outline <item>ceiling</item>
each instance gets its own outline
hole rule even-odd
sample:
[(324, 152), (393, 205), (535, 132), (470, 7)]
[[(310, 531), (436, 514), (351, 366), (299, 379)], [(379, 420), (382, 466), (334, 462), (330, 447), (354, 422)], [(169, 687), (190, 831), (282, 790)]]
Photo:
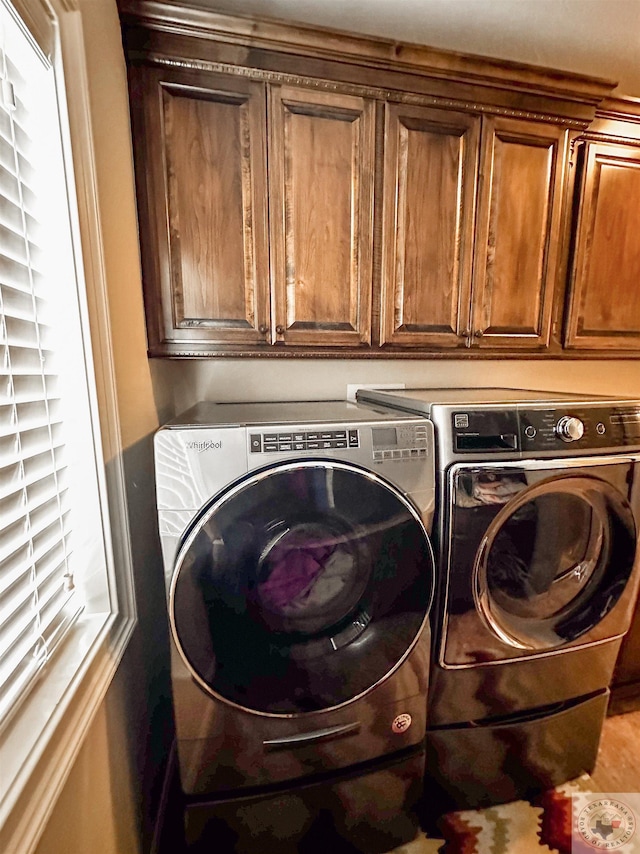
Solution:
[(617, 81), (620, 85), (616, 93), (640, 97), (640, 0), (195, 0), (200, 4), (220, 11), (298, 21), (437, 47), (584, 73)]

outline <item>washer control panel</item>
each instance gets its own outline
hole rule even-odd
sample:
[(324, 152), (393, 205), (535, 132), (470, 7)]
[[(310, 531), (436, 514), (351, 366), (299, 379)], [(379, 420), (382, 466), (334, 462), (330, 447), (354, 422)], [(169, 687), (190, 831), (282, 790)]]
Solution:
[(431, 427), (428, 421), (419, 419), (416, 424), (392, 424), (348, 426), (339, 429), (321, 427), (311, 428), (306, 426), (289, 430), (263, 430), (252, 428), (249, 432), (249, 449), (251, 454), (291, 454), (302, 453), (311, 454), (336, 450), (361, 450), (376, 461), (398, 460), (428, 457)]
[(331, 430), (315, 429), (313, 430), (294, 430), (286, 432), (274, 432), (268, 431), (263, 433), (251, 432), (250, 437), (250, 453), (290, 453), (294, 451), (312, 451), (335, 449), (357, 448), (360, 446), (359, 429), (347, 429)]
[(427, 456), (428, 437), (427, 421), (423, 425), (394, 426), (376, 427), (371, 428), (372, 437), (373, 455), (374, 460), (385, 460), (414, 458)]

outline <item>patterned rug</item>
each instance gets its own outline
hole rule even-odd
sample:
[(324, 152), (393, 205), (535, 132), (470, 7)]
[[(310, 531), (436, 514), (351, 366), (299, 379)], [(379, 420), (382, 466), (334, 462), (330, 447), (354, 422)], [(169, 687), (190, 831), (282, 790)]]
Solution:
[(548, 854), (581, 854), (588, 851), (593, 852), (593, 847), (579, 846), (574, 838), (572, 847), (572, 794), (576, 793), (594, 791), (592, 780), (587, 775), (542, 793), (531, 801), (518, 801), (481, 810), (471, 810), (448, 813), (437, 822), (441, 838), (428, 837), (423, 833), (415, 840), (394, 850), (393, 854), (537, 854), (542, 851)]

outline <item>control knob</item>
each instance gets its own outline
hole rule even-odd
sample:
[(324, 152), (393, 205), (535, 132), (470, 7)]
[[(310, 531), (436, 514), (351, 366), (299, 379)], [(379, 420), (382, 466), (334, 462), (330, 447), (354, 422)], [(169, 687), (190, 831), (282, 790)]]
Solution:
[(565, 442), (571, 442), (579, 440), (584, 434), (584, 423), (578, 418), (570, 416), (563, 416), (558, 422), (555, 429), (558, 436)]

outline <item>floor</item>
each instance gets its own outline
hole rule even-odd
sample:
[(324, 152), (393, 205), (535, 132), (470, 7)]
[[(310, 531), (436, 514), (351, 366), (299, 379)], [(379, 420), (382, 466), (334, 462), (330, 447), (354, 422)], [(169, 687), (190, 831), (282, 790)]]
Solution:
[(640, 710), (607, 718), (604, 724), (595, 772), (591, 776), (599, 791), (620, 792), (640, 792)]

